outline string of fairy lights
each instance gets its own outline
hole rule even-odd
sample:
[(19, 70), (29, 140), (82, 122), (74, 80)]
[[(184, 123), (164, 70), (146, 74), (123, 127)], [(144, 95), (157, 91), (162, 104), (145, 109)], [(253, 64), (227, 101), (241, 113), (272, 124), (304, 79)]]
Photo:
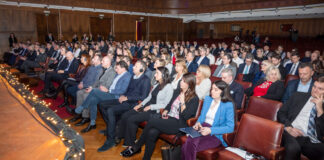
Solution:
[[(33, 118), (54, 135), (59, 137), (67, 148), (66, 153), (64, 160), (83, 160), (85, 151), (83, 138), (79, 134), (79, 133), (72, 129), (70, 124), (66, 124), (67, 120), (64, 121), (56, 114), (57, 110), (53, 111), (49, 108), (51, 104), (44, 101), (39, 98), (34, 92), (30, 90), (29, 86), (19, 82), (18, 77), (13, 74), (4, 67), (0, 65), (0, 75), (2, 76), (1, 80), (5, 79), (4, 84), (6, 82), (20, 94), (23, 100), (18, 98), (13, 95), (13, 97), (19, 101), (32, 116)], [(47, 126), (38, 120), (29, 110), (24, 104), (23, 101), (27, 102), (32, 106), (31, 111), (37, 113), (42, 120)]]

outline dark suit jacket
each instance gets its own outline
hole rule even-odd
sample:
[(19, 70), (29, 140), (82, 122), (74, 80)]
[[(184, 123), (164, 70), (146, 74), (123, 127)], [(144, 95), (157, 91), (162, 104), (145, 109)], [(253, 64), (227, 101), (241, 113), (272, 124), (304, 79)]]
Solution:
[(244, 90), (243, 86), (238, 83), (234, 81), (233, 81), (229, 87), (230, 91), (230, 93), (235, 103), (236, 108), (239, 109), (241, 108), (241, 106), (244, 94)]
[[(74, 58), (72, 62), (71, 63), (70, 67), (69, 67), (68, 71), (64, 71), (65, 74), (72, 74), (76, 73), (79, 66), (79, 60), (75, 58)], [(62, 63), (66, 60), (67, 64), (65, 68), (63, 69), (65, 70), (69, 63), (67, 59), (65, 59)]]
[[(284, 93), (284, 82), (280, 80), (277, 80), (277, 81), (271, 84), (266, 94), (267, 95), (261, 96), (264, 98), (279, 101), (281, 101), (282, 97)], [(265, 78), (261, 79), (251, 87), (246, 89), (245, 92), (247, 96), (252, 96), (254, 88), (260, 85), (267, 80), (263, 79)]]
[[(199, 65), (205, 64), (205, 65), (209, 66), (209, 59), (205, 56)], [(198, 61), (200, 57), (201, 56), (197, 57), (196, 57), (195, 61), (198, 65)]]
[(51, 38), (52, 38), (51, 40), (50, 38), (47, 34), (45, 37), (45, 41), (48, 43), (52, 42), (53, 40), (54, 42), (54, 36), (52, 34)]
[[(243, 81), (245, 81), (252, 82), (255, 76), (259, 71), (259, 65), (256, 63), (252, 62), (251, 67), (250, 65), (249, 73), (244, 75), (243, 77)], [(241, 73), (243, 73), (246, 63), (245, 62), (241, 64), (240, 63), (238, 70), (238, 74)]]
[(194, 61), (193, 61), (189, 64), (188, 68), (188, 72), (196, 72), (198, 67), (198, 64)]
[[(277, 114), (277, 121), (285, 125), (285, 127), (292, 126), (293, 121), (294, 121), (300, 112), (307, 102), (311, 95), (312, 94), (308, 93), (297, 92), (293, 94), (289, 99), (280, 109)], [(324, 134), (324, 114), (323, 114), (319, 117), (316, 116), (315, 121), (316, 126), (316, 130), (318, 138), (321, 142), (324, 142), (323, 138)]]
[[(292, 94), (297, 91), (300, 79), (295, 79), (297, 80), (293, 80), (289, 81), (285, 91), (284, 95), (282, 99), (283, 104), (284, 103), (292, 96), (290, 95), (294, 95)], [(308, 93), (310, 93), (312, 89), (313, 83), (314, 85), (314, 81), (312, 78), (312, 81), (308, 90)]]
[(281, 78), (283, 81), (286, 77), (286, 71), (282, 64), (280, 64), (278, 68), (280, 72), (281, 76)]
[[(285, 68), (286, 70), (286, 75), (288, 75), (292, 67), (293, 63), (288, 63), (290, 64), (287, 64)], [(297, 67), (296, 71), (294, 75), (298, 75), (297, 76), (299, 75), (298, 70), (299, 65), (300, 67), (300, 62)]]

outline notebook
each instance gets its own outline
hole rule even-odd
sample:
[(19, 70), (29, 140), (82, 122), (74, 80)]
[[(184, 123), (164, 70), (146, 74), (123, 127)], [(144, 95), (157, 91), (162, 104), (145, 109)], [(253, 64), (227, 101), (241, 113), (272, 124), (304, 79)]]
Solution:
[(202, 136), (201, 133), (200, 133), (196, 130), (192, 128), (194, 127), (188, 127), (184, 128), (180, 128), (179, 130), (185, 133), (191, 137), (194, 138)]

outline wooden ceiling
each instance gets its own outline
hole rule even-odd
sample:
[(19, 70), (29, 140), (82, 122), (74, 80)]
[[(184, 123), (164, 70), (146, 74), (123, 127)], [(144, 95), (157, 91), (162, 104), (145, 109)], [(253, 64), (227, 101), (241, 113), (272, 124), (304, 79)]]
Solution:
[(34, 3), (54, 5), (59, 5), (79, 7), (83, 7), (103, 9), (117, 10), (122, 11), (143, 12), (148, 13), (171, 14), (192, 14), (201, 13), (220, 12), (225, 11), (244, 10), (266, 8), (271, 8), (291, 6), (306, 5), (310, 4), (323, 3), (323, 0), (54, 0), (9, 0), (9, 1)]

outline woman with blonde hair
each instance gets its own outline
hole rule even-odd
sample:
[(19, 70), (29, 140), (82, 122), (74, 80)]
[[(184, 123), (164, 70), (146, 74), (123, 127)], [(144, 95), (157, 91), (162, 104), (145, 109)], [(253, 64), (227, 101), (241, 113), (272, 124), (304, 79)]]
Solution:
[(183, 60), (177, 60), (176, 62), (175, 69), (176, 73), (173, 77), (171, 84), (174, 90), (178, 88), (179, 87), (179, 83), (181, 80), (183, 75), (188, 72), (186, 65), (186, 62)]
[(207, 95), (208, 97), (210, 92), (211, 86), (211, 80), (209, 78), (211, 75), (211, 71), (209, 66), (205, 65), (200, 65), (198, 69), (197, 68), (196, 77), (196, 85), (195, 89), (196, 93), (200, 100), (203, 100)]
[(265, 72), (266, 72), (268, 68), (272, 67), (273, 65), (270, 61), (266, 60), (265, 60), (261, 62), (261, 68), (259, 72), (257, 73), (256, 74), (253, 80), (253, 83), (255, 83), (262, 78), (264, 78), (266, 76)]
[(245, 90), (246, 95), (249, 96), (253, 96), (262, 97), (268, 99), (279, 101), (281, 101), (282, 95), (283, 97), (285, 86), (284, 88), (284, 83), (285, 82), (281, 81), (281, 76), (280, 72), (278, 68), (274, 66), (272, 66), (268, 68), (265, 73), (266, 76), (255, 83), (254, 82), (253, 86)]
[(161, 58), (165, 60), (166, 64), (165, 66), (168, 70), (170, 75), (172, 75), (173, 70), (173, 66), (171, 62), (171, 57), (169, 53), (164, 52), (163, 54), (162, 52)]

